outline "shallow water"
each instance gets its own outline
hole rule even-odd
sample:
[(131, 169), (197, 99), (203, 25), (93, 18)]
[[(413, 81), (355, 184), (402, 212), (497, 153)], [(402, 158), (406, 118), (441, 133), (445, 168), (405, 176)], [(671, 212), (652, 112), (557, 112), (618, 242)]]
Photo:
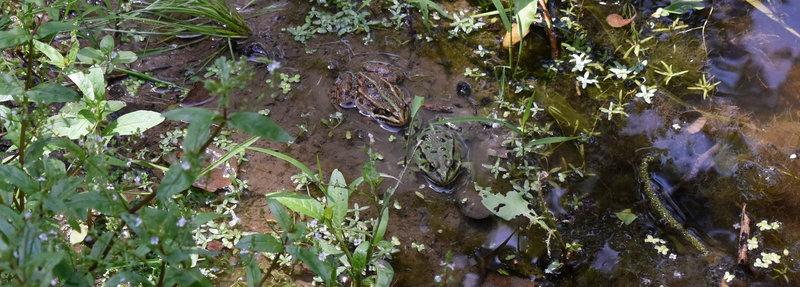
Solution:
[[(737, 275), (736, 284), (782, 284), (770, 279), (773, 271), (750, 267), (761, 251), (788, 252), (785, 262), (791, 282), (799, 281), (797, 260), (800, 197), (796, 196), (800, 159), (790, 159), (791, 154), (800, 152), (800, 116), (796, 107), (800, 102), (800, 40), (763, 14), (740, 3), (722, 3), (715, 6), (707, 28), (708, 70), (721, 84), (712, 101), (690, 98), (688, 108), (662, 97), (655, 108), (629, 111), (630, 117), (617, 127), (607, 127), (586, 150), (586, 170), (594, 175), (547, 190), (547, 206), (559, 221), (558, 229), (565, 242), (580, 242), (584, 249), (570, 256), (564, 267), (551, 274), (541, 273), (551, 261), (542, 232), (521, 221), (504, 222), (495, 218), (476, 220), (463, 215), (453, 195), (438, 193), (427, 186), (423, 176), (407, 170), (394, 198), (403, 208), (392, 211), (388, 237), (397, 236), (403, 244), (393, 260), (396, 286), (429, 286), (442, 270), (440, 265), (448, 251), (454, 252), (454, 278), (468, 286), (478, 286), (483, 282), (525, 282), (533, 277), (541, 285), (586, 286), (657, 285), (676, 286), (717, 285), (726, 271)], [(285, 152), (310, 167), (320, 166), (325, 174), (337, 168), (350, 180), (358, 176), (367, 157), (363, 147), (370, 145), (385, 158), (377, 163), (378, 171), (400, 177), (406, 141), (401, 132), (389, 132), (352, 109), (340, 110), (329, 102), (328, 93), (339, 72), (359, 70), (364, 61), (390, 61), (409, 76), (403, 85), (412, 96), (423, 96), (426, 103), (453, 107), (453, 114), (421, 110), (421, 122), (431, 122), (440, 117), (466, 117), (476, 112), (469, 100), (456, 94), (459, 81), (472, 82), (472, 97), (479, 102), (498, 93), (497, 81), (473, 82), (461, 72), (480, 63), (468, 55), (478, 40), (445, 40), (429, 43), (419, 41), (407, 31), (373, 30), (374, 42), (365, 47), (358, 36), (318, 36), (302, 46), (280, 28), (300, 24), (307, 2), (274, 1), (256, 4), (252, 11), (279, 4), (274, 11), (247, 18), (255, 34), (238, 46), (257, 47), (280, 64), (279, 72), (301, 75), (301, 82), (288, 95), (267, 87), (265, 80), (272, 78), (266, 65), (257, 65), (255, 82), (232, 99), (236, 109), (254, 111), (269, 108), (271, 118), (298, 138), (291, 146), (260, 141), (255, 145)], [(242, 222), (241, 230), (266, 232), (269, 214), (263, 194), (294, 187), (289, 177), (299, 171), (279, 159), (248, 152), (249, 162), (241, 167), (251, 192), (238, 213), (249, 218)], [(495, 162), (488, 149), (497, 147), (508, 131), (473, 123), (459, 125), (475, 169), (475, 181), (498, 190), (508, 190), (508, 181), (492, 178), (480, 164)], [(679, 235), (665, 228), (642, 194), (643, 181), (636, 176), (640, 160), (649, 153), (660, 160), (650, 172), (652, 182), (664, 192), (659, 195), (673, 216), (708, 247), (710, 254), (701, 255)], [(151, 57), (139, 63), (138, 69), (153, 70), (162, 78), (183, 84), (183, 70), (224, 43), (212, 41), (167, 55)], [(762, 220), (783, 222), (782, 231), (761, 233), (761, 248), (750, 252), (750, 265), (736, 266), (740, 215), (744, 203), (756, 231), (755, 223)], [(150, 108), (163, 109), (176, 103), (174, 98), (144, 94), (128, 101)], [(666, 240), (670, 255), (660, 255), (644, 240), (650, 234)], [(344, 114), (345, 122), (332, 131), (319, 122), (338, 110)], [(562, 157), (572, 160), (578, 152), (566, 145), (549, 158), (558, 167)], [(630, 225), (623, 225), (613, 214), (629, 207), (639, 217)], [(797, 2), (776, 3), (786, 15), (800, 15)], [(785, 16), (786, 25), (800, 30), (798, 18)], [(493, 106), (480, 106), (478, 116), (491, 114)], [(412, 242), (425, 244), (423, 252), (409, 247)], [(498, 276), (496, 269), (508, 270), (512, 277)], [(524, 61), (539, 64), (540, 54)], [(247, 136), (235, 135), (234, 140), (243, 141)]]

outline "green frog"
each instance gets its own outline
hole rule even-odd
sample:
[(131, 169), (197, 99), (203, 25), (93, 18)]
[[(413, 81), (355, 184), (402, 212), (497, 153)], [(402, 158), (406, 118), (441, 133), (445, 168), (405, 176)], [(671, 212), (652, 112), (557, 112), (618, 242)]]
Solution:
[(463, 160), (467, 154), (466, 146), (452, 129), (442, 125), (430, 125), (420, 133), (417, 139), (417, 147), (414, 153), (413, 160), (417, 166), (426, 176), (429, 182), (439, 187), (445, 188), (452, 187), (461, 174), (468, 171), (469, 167)]
[(407, 107), (404, 91), (399, 85), (405, 77), (405, 74), (387, 63), (379, 62), (366, 62), (363, 66), (363, 71), (354, 72), (348, 71), (339, 75), (329, 94), (332, 103), (346, 109), (357, 108), (362, 115), (375, 119), (383, 125), (396, 128), (405, 126), (408, 120)]

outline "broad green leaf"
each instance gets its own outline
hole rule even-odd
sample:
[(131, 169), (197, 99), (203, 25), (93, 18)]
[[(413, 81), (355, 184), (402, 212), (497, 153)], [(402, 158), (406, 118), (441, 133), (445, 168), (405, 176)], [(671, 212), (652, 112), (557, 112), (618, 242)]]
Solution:
[(372, 244), (375, 245), (383, 239), (385, 235), (388, 226), (389, 218), (389, 206), (385, 206), (381, 213), (381, 217), (379, 223), (376, 233), (376, 234), (372, 241)]
[(191, 123), (197, 121), (211, 121), (216, 116), (218, 112), (204, 108), (192, 107), (188, 108), (182, 108), (176, 109), (163, 113), (163, 116), (170, 120), (175, 121), (181, 121)]
[(83, 94), (86, 102), (90, 103), (94, 103), (100, 100), (105, 100), (105, 88), (106, 86), (102, 68), (96, 67), (89, 68), (89, 73), (85, 73), (80, 71), (67, 75), (76, 85)]
[(106, 281), (104, 286), (109, 287), (116, 287), (120, 285), (127, 286), (153, 286), (152, 283), (139, 273), (137, 272), (126, 271), (122, 271), (117, 273)]
[(52, 65), (57, 67), (62, 70), (66, 67), (64, 58), (58, 50), (49, 45), (39, 41), (33, 39), (34, 47), (46, 56), (48, 60), (46, 62)]
[(266, 234), (252, 234), (242, 238), (236, 245), (237, 248), (260, 252), (277, 253), (283, 252), (284, 247), (280, 241), (274, 237), (270, 235)]
[(77, 59), (83, 64), (91, 65), (103, 62), (106, 58), (105, 54), (103, 54), (100, 50), (90, 47), (84, 47), (79, 50), (77, 54)]
[(52, 36), (58, 33), (65, 31), (77, 30), (78, 27), (71, 23), (60, 21), (50, 21), (40, 25), (37, 31), (36, 36), (37, 39), (48, 38), (46, 37)]
[(143, 132), (159, 124), (164, 121), (164, 117), (162, 117), (160, 113), (146, 110), (139, 110), (121, 116), (105, 129), (102, 135), (120, 135), (122, 136), (131, 135)]
[(114, 56), (111, 61), (114, 64), (126, 64), (131, 63), (137, 60), (137, 58), (136, 54), (130, 51), (118, 51)]
[(387, 287), (391, 286), (392, 281), (394, 273), (392, 266), (387, 261), (383, 260), (377, 260), (374, 265), (376, 269), (377, 274), (375, 284), (376, 287)]
[(228, 123), (232, 128), (243, 131), (249, 134), (275, 141), (282, 142), (288, 142), (294, 139), (270, 119), (269, 118), (253, 112), (237, 112), (231, 114), (229, 117)]
[(352, 255), (352, 260), (350, 263), (354, 270), (365, 270), (367, 262), (368, 256), (367, 252), (370, 246), (370, 242), (364, 241), (356, 247)]
[(633, 213), (632, 213), (631, 209), (625, 209), (625, 210), (618, 212), (614, 213), (617, 217), (623, 224), (628, 225), (632, 223), (637, 217), (638, 216)]
[(280, 202), (274, 199), (269, 198), (267, 201), (270, 211), (272, 215), (275, 219), (282, 230), (286, 232), (294, 232), (295, 228), (295, 224), (293, 220)]
[(519, 216), (525, 216), (533, 222), (538, 219), (538, 215), (528, 207), (528, 201), (522, 197), (523, 194), (517, 191), (510, 191), (503, 195), (482, 191), (480, 194), (483, 198), (481, 202), (485, 206), (495, 215), (504, 219), (505, 220), (511, 220)]
[(522, 7), (517, 13), (517, 22), (519, 23), (519, 27), (520, 35), (527, 35), (530, 26), (536, 18), (536, 13), (538, 9), (538, 1), (532, 0), (525, 0), (521, 1), (515, 1), (516, 5), (520, 5), (517, 7)]
[(416, 96), (415, 96), (412, 102), (411, 109), (410, 117), (413, 119), (414, 118), (421, 107), (424, 101), (424, 97)]
[(75, 118), (73, 117), (68, 118), (61, 115), (56, 115), (48, 118), (49, 128), (56, 136), (62, 137), (60, 136), (66, 137), (72, 140), (76, 140), (89, 133), (92, 123), (88, 120), (82, 117)]
[(35, 102), (49, 104), (49, 103), (70, 102), (76, 100), (78, 94), (73, 90), (66, 88), (61, 85), (49, 82), (44, 82), (34, 87), (26, 93), (30, 100)]
[(17, 78), (13, 75), (3, 73), (0, 77), (0, 102), (8, 101), (12, 100), (16, 97), (24, 93), (24, 84)]
[(668, 6), (663, 9), (662, 16), (666, 16), (669, 14), (684, 14), (692, 10), (700, 10), (705, 8), (704, 1), (700, 0), (672, 0)]
[(166, 272), (165, 281), (163, 286), (182, 286), (193, 287), (212, 286), (212, 283), (200, 272), (199, 268), (189, 269), (179, 269), (172, 267), (168, 267)]
[(261, 280), (261, 270), (257, 261), (255, 260), (250, 260), (246, 266), (246, 271), (247, 287), (257, 287)]
[(0, 31), (0, 49), (5, 49), (10, 47), (17, 46), (26, 42), (31, 39), (31, 35), (25, 30), (18, 27), (16, 27), (9, 30), (4, 31)]
[(317, 275), (321, 277), (325, 283), (326, 286), (334, 286), (332, 281), (333, 279), (331, 274), (334, 268), (319, 259), (316, 253), (310, 250), (303, 248), (299, 246), (288, 246), (287, 249), (291, 255), (292, 255), (308, 265), (311, 270)]
[(318, 220), (319, 221), (323, 221), (324, 217), (324, 209), (321, 203), (320, 203), (315, 199), (307, 195), (293, 192), (275, 192), (266, 195), (268, 199), (275, 199), (294, 212), (300, 213)]
[(176, 193), (181, 192), (190, 188), (194, 181), (195, 176), (192, 175), (190, 168), (186, 168), (186, 162), (182, 163), (172, 164), (162, 180), (157, 192), (157, 199), (163, 203)]
[(27, 174), (21, 169), (19, 167), (7, 165), (0, 165), (0, 180), (17, 187), (26, 193), (30, 194), (36, 192), (39, 187), (37, 183)]
[(114, 46), (114, 41), (112, 36), (110, 35), (105, 35), (101, 40), (99, 47), (102, 52), (106, 54), (111, 54), (109, 53), (113, 52)]
[(333, 228), (339, 228), (344, 220), (348, 210), (350, 190), (348, 189), (343, 174), (336, 168), (332, 173), (327, 191), (328, 205), (333, 208), (331, 220)]
[[(114, 201), (107, 197), (103, 194), (97, 191), (91, 191), (79, 193), (73, 196), (67, 205), (74, 210), (82, 209), (84, 210), (88, 209), (92, 209), (97, 210), (103, 213), (112, 213), (116, 210), (121, 210)], [(81, 219), (86, 220), (86, 217)]]

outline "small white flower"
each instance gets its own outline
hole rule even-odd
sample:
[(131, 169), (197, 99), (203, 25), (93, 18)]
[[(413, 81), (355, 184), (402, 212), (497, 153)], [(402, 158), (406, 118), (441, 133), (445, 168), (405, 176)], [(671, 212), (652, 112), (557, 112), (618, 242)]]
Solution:
[(37, 180), (37, 181), (42, 182), (46, 180), (44, 177), (39, 177)]
[(730, 283), (734, 278), (735, 280), (735, 275), (731, 274), (727, 271), (726, 271), (723, 277), (725, 281), (725, 282)]
[(181, 217), (176, 224), (177, 226), (182, 228), (183, 227), (184, 227), (187, 221), (186, 221), (185, 217)]
[(39, 240), (43, 241), (47, 241), (48, 238), (46, 233), (42, 233), (38, 236)]
[(652, 102), (651, 100), (654, 96), (657, 89), (654, 87), (648, 87), (644, 85), (640, 85), (640, 92), (639, 92), (634, 96), (637, 97), (642, 98), (646, 103), (651, 104)]
[(598, 83), (598, 80), (594, 77), (590, 77), (590, 73), (588, 70), (583, 74), (585, 75), (576, 77), (576, 80), (581, 84), (581, 88), (585, 89), (587, 85), (596, 84)]
[(139, 218), (137, 217), (134, 224), (134, 227), (139, 227), (142, 223), (142, 222), (141, 218)]
[(758, 248), (759, 246), (759, 245), (757, 237), (752, 237), (747, 240), (747, 244), (748, 250), (754, 250)]
[(241, 249), (239, 253), (241, 255), (248, 254), (249, 252), (249, 250), (245, 249)]
[(150, 239), (150, 244), (152, 245), (156, 245), (158, 244), (160, 240), (159, 237), (155, 236), (152, 236)]
[(586, 65), (592, 62), (592, 60), (584, 53), (580, 53), (582, 54), (573, 54), (571, 55), (572, 59), (569, 60), (570, 63), (574, 63), (574, 66), (571, 71), (574, 72), (579, 71), (583, 71)]
[(794, 153), (790, 155), (789, 158), (791, 159), (795, 159), (797, 158), (797, 154)]
[(675, 260), (677, 257), (677, 255), (673, 253), (670, 253), (669, 255), (669, 259), (671, 260)]
[(191, 167), (189, 162), (188, 161), (184, 161), (181, 165), (181, 168), (184, 170), (189, 170), (190, 168)]
[(319, 253), (318, 255), (318, 259), (321, 261), (325, 261), (325, 260), (327, 256), (326, 257), (325, 253)]
[(434, 278), (435, 282), (439, 283), (443, 280), (442, 279), (441, 275), (436, 275)]

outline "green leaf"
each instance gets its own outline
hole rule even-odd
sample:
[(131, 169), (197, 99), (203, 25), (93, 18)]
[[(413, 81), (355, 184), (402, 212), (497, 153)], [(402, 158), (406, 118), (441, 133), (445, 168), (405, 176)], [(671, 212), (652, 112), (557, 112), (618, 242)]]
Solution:
[(193, 287), (212, 286), (212, 283), (200, 272), (199, 268), (189, 269), (179, 269), (172, 267), (168, 267), (166, 271), (165, 281), (163, 286), (180, 286)]
[(91, 65), (103, 62), (106, 58), (105, 54), (103, 54), (100, 50), (90, 47), (86, 47), (80, 49), (77, 55), (78, 60), (83, 64)]
[(100, 50), (104, 53), (107, 54), (111, 54), (109, 53), (113, 52), (114, 46), (114, 41), (112, 36), (111, 35), (107, 35), (105, 36), (104, 36), (99, 45)]
[(14, 97), (18, 96), (24, 93), (24, 84), (18, 79), (13, 75), (3, 73), (0, 77), (0, 102), (9, 101), (14, 99)]
[(332, 280), (332, 272), (333, 267), (320, 260), (317, 256), (317, 253), (307, 249), (302, 248), (299, 246), (288, 246), (287, 249), (291, 255), (292, 255), (308, 265), (311, 270), (317, 275), (321, 277), (325, 283), (326, 286), (334, 286)]
[(31, 39), (31, 36), (26, 30), (16, 27), (9, 30), (4, 31), (0, 31), (0, 49), (4, 49), (15, 46), (25, 43)]
[[(353, 270), (365, 270), (368, 256), (367, 252), (371, 243), (364, 240), (354, 251), (352, 255), (352, 262), (350, 262)], [(361, 272), (357, 271), (355, 272)]]
[(372, 241), (372, 244), (375, 245), (383, 239), (385, 235), (388, 226), (389, 218), (389, 207), (387, 206), (385, 207), (384, 207), (381, 213), (381, 218), (379, 222), (377, 231), (376, 232), (375, 236)]
[(520, 35), (526, 35), (532, 22), (535, 21), (536, 15), (538, 8), (538, 1), (530, 0), (523, 1), (517, 1), (516, 4), (522, 7), (517, 14), (517, 22), (519, 23), (519, 27)]
[(118, 51), (114, 56), (111, 61), (114, 64), (126, 64), (131, 63), (137, 60), (137, 57), (135, 53), (130, 51)]
[(495, 215), (504, 219), (505, 220), (511, 220), (519, 216), (525, 216), (533, 222), (537, 220), (538, 216), (535, 212), (528, 207), (528, 201), (522, 197), (523, 194), (517, 191), (509, 191), (504, 195), (500, 195), (483, 191), (480, 194), (483, 198), (481, 202)]
[[(123, 271), (124, 272), (119, 272), (114, 275), (107, 280), (104, 286), (109, 287), (116, 287), (120, 285), (129, 286), (154, 286), (146, 278), (137, 272)], [(128, 282), (130, 284), (124, 284)]]
[(236, 112), (229, 116), (228, 124), (233, 128), (243, 131), (249, 134), (259, 136), (271, 140), (281, 142), (288, 142), (294, 139), (270, 119), (269, 118), (253, 112)]
[(421, 107), (424, 101), (424, 97), (416, 96), (415, 96), (413, 100), (411, 105), (411, 109), (410, 118), (414, 118)]
[(21, 169), (19, 167), (7, 165), (0, 165), (0, 180), (1, 180), (11, 185), (13, 185), (19, 188), (26, 193), (31, 194), (37, 191), (39, 187), (37, 183), (27, 174)]
[(391, 286), (392, 281), (394, 273), (392, 266), (387, 261), (380, 259), (382, 260), (377, 260), (374, 264), (377, 270), (376, 269), (377, 274), (375, 284), (376, 287), (386, 287)]
[(322, 222), (324, 218), (324, 209), (321, 203), (320, 203), (315, 199), (307, 195), (291, 192), (274, 192), (266, 195), (268, 199), (275, 199), (288, 208), (293, 211), (299, 213), (309, 216)]
[(102, 69), (98, 67), (93, 67), (89, 69), (89, 73), (85, 73), (80, 71), (67, 75), (76, 85), (83, 94), (88, 103), (94, 103), (105, 99), (105, 91), (106, 85)]
[(625, 209), (622, 211), (614, 213), (617, 217), (623, 224), (628, 225), (632, 223), (637, 217), (637, 215), (633, 214), (631, 210), (632, 209)]
[(73, 117), (65, 117), (61, 115), (55, 115), (49, 118), (48, 117), (49, 129), (58, 137), (64, 136), (72, 140), (76, 140), (89, 133), (92, 123), (88, 120), (81, 116), (77, 118)]
[(69, 102), (76, 101), (78, 94), (74, 91), (58, 84), (50, 82), (44, 82), (34, 87), (26, 93), (29, 99), (35, 102), (47, 104), (52, 103)]
[(528, 145), (531, 146), (541, 145), (548, 144), (564, 142), (580, 138), (578, 137), (549, 137), (545, 138), (539, 139), (529, 142)]
[(162, 117), (160, 113), (146, 110), (139, 110), (121, 116), (111, 124), (104, 130), (103, 135), (120, 135), (122, 136), (131, 135), (143, 132), (159, 124), (164, 121), (164, 117)]
[(246, 271), (247, 287), (259, 287), (258, 285), (261, 279), (261, 270), (257, 261), (255, 260), (251, 260), (246, 266)]
[(502, 0), (492, 0), (496, 10), (497, 10), (506, 30), (506, 31), (511, 32), (512, 26), (507, 14), (506, 15), (506, 10), (501, 1)]
[(36, 35), (36, 39), (40, 39), (49, 37), (61, 32), (66, 31), (77, 30), (78, 27), (71, 23), (60, 21), (49, 21), (39, 26)]
[(162, 114), (170, 120), (188, 122), (190, 123), (186, 135), (184, 138), (184, 151), (199, 153), (199, 150), (211, 135), (209, 129), (214, 119), (218, 115), (216, 111), (209, 110), (204, 108), (199, 108), (194, 107), (190, 108), (180, 108)]
[(344, 220), (348, 210), (350, 190), (348, 189), (343, 175), (337, 168), (332, 173), (327, 191), (328, 205), (333, 208), (332, 212), (333, 212), (331, 219), (332, 225), (335, 228), (339, 228)]
[(164, 202), (169, 199), (172, 195), (190, 188), (194, 181), (195, 177), (191, 172), (191, 169), (184, 169), (184, 164), (179, 163), (175, 164), (172, 164), (162, 180), (157, 192), (157, 198), (160, 202)]
[(267, 201), (270, 211), (273, 216), (282, 230), (286, 232), (294, 232), (295, 228), (295, 224), (293, 220), (280, 202), (274, 199), (268, 198)]
[(701, 0), (672, 0), (670, 5), (669, 5), (663, 9), (662, 16), (666, 16), (668, 14), (683, 14), (688, 12), (692, 10), (700, 10), (705, 8), (704, 2)]
[(35, 49), (41, 52), (48, 58), (47, 63), (57, 67), (62, 70), (65, 68), (65, 60), (61, 53), (57, 50), (51, 46), (42, 42), (33, 39), (34, 47)]
[(273, 253), (279, 253), (284, 251), (284, 247), (280, 241), (274, 237), (270, 235), (266, 234), (252, 234), (242, 238), (236, 245), (237, 248), (253, 251)]
[[(112, 213), (116, 210), (121, 210), (116, 203), (98, 191), (91, 191), (75, 194), (71, 199), (66, 205), (76, 211), (80, 209), (84, 210), (89, 209), (93, 209), (99, 211), (103, 213)], [(85, 220), (87, 218), (81, 218)]]

